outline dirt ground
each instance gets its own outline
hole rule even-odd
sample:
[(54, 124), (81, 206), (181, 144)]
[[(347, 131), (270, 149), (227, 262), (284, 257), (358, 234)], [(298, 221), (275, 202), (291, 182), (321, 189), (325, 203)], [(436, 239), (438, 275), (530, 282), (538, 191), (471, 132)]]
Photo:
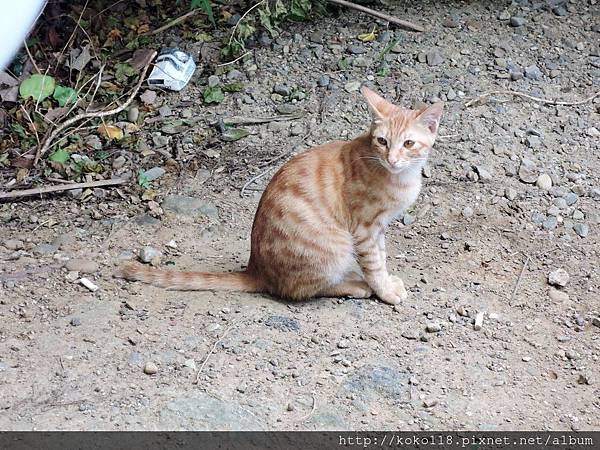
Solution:
[[(554, 106), (498, 94), (479, 105), (465, 107), (468, 100), (490, 90), (510, 89), (541, 97), (580, 100), (600, 90), (600, 8), (595, 0), (496, 2), (400, 2), (388, 11), (427, 26), (424, 33), (389, 30), (379, 23), (379, 40), (363, 44), (355, 36), (372, 30), (376, 22), (352, 11), (290, 27), (272, 42), (264, 35), (245, 62), (224, 67), (219, 83), (240, 79), (246, 88), (215, 107), (197, 100), (213, 70), (202, 64), (192, 84), (180, 93), (161, 92), (140, 133), (145, 147), (140, 168), (163, 167), (167, 172), (153, 183), (161, 209), (148, 214), (148, 202), (129, 189), (103, 188), (88, 196), (64, 195), (0, 205), (3, 220), (0, 239), (0, 428), (14, 430), (175, 430), (452, 429), (491, 430), (561, 429), (600, 429), (600, 308), (599, 304), (600, 98), (577, 106)], [(265, 295), (205, 292), (175, 292), (111, 278), (116, 265), (148, 246), (162, 253), (160, 265), (170, 269), (237, 270), (247, 262), (252, 217), (266, 182), (289, 155), (270, 163), (274, 157), (331, 140), (351, 138), (367, 128), (369, 115), (356, 87), (363, 81), (404, 106), (441, 99), (447, 103), (438, 141), (431, 156), (422, 192), (414, 208), (387, 230), (388, 269), (404, 278), (410, 298), (395, 308), (375, 300), (321, 299), (299, 303), (282, 302)], [(303, 113), (302, 119), (244, 126), (253, 134), (235, 142), (196, 143), (195, 139), (221, 116), (271, 117), (286, 109)], [(201, 61), (219, 51), (214, 45), (178, 43)], [(565, 286), (549, 286), (549, 274), (561, 268), (570, 276)], [(188, 120), (175, 134), (164, 123), (180, 116)], [(77, 281), (83, 275), (100, 288), (93, 293)], [(266, 174), (240, 193), (244, 183), (266, 170)], [(485, 314), (481, 330), (473, 325), (477, 313)], [(177, 42), (176, 28), (164, 40)], [(397, 44), (385, 55), (384, 48), (397, 39)], [(121, 150), (112, 157), (133, 158)], [(128, 165), (114, 174), (127, 176)]]

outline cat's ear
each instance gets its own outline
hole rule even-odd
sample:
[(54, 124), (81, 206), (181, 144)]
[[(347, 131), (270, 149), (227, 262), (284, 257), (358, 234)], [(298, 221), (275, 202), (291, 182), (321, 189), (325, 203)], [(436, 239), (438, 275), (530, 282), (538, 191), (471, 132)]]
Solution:
[(427, 108), (422, 111), (417, 118), (418, 122), (422, 124), (427, 127), (432, 134), (437, 134), (438, 129), (444, 105), (444, 102), (438, 102)]
[(370, 110), (375, 121), (382, 120), (384, 119), (384, 112), (388, 103), (386, 100), (370, 89), (365, 86), (361, 86), (361, 92), (367, 101)]

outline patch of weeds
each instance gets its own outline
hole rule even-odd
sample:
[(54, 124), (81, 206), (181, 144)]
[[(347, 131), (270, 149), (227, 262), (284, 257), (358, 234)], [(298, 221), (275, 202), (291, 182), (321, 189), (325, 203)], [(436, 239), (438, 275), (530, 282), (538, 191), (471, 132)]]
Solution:
[(350, 61), (346, 58), (340, 58), (342, 59), (338, 60), (337, 65), (339, 69), (345, 71), (349, 69), (350, 67)]
[(245, 87), (244, 83), (240, 82), (233, 82), (235, 83), (230, 83), (223, 86), (222, 91), (230, 93), (239, 92), (243, 91)]
[(323, 14), (325, 10), (324, 5), (321, 0), (264, 0), (259, 8), (257, 7), (244, 17), (244, 19), (238, 23), (226, 46), (222, 50), (222, 55), (227, 58), (233, 58), (238, 56), (246, 50), (245, 45), (246, 40), (255, 33), (258, 27), (262, 27), (273, 37), (277, 35), (282, 25), (286, 22), (300, 22), (308, 20), (315, 14)]
[(391, 73), (391, 68), (386, 64), (382, 64), (376, 75), (380, 77), (386, 77), (390, 75)]
[(203, 95), (204, 101), (207, 103), (211, 103), (218, 104), (223, 101), (225, 97), (220, 87), (216, 86), (214, 87), (208, 87), (204, 90)]
[(151, 189), (152, 185), (151, 181), (144, 173), (141, 169), (138, 173), (138, 185), (144, 189), (144, 190), (148, 190)]

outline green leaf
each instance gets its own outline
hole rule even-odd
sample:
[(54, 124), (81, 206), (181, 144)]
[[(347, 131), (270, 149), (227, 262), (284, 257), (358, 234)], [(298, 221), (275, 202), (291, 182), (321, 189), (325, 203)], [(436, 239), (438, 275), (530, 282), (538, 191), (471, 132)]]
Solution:
[(241, 128), (233, 128), (224, 132), (222, 135), (223, 140), (227, 142), (233, 142), (248, 136), (250, 133), (247, 129)]
[(34, 74), (22, 82), (19, 88), (19, 92), (22, 98), (26, 99), (31, 97), (37, 101), (35, 102), (40, 102), (53, 94), (55, 87), (55, 81), (53, 77), (39, 74)]
[(344, 71), (349, 69), (350, 65), (349, 61), (345, 58), (343, 58), (338, 61), (337, 65), (339, 69)]
[(274, 10), (274, 16), (279, 19), (282, 18), (287, 15), (288, 11), (286, 5), (284, 4), (282, 0), (276, 0)]
[(215, 21), (213, 12), (212, 7), (209, 0), (191, 0), (191, 9), (195, 9), (199, 7), (206, 13), (209, 20), (214, 27), (216, 27), (216, 23)]
[(204, 91), (203, 95), (205, 103), (213, 103), (218, 104), (223, 101), (225, 97), (222, 91), (219, 87), (207, 87)]
[(237, 32), (241, 40), (244, 41), (248, 38), (253, 35), (256, 30), (256, 29), (249, 21), (245, 21), (243, 22), (239, 22)]
[(115, 77), (117, 81), (121, 83), (126, 82), (128, 78), (133, 76), (137, 74), (137, 70), (128, 64), (124, 63), (119, 63), (115, 65)]
[(138, 185), (145, 189), (145, 190), (150, 189), (151, 185), (151, 182), (149, 178), (145, 175), (143, 170), (138, 171)]
[(64, 164), (64, 163), (70, 159), (70, 153), (67, 151), (63, 149), (59, 149), (51, 154), (49, 157), (49, 160), (55, 162)]
[(58, 84), (55, 88), (53, 95), (53, 98), (58, 101), (59, 106), (63, 107), (69, 104), (75, 103), (77, 100), (77, 91), (71, 88), (62, 86)]
[(275, 31), (272, 19), (272, 15), (268, 7), (268, 3), (266, 3), (264, 8), (259, 9), (258, 14), (259, 12), (259, 19), (261, 24), (269, 33), (273, 38), (275, 34)]

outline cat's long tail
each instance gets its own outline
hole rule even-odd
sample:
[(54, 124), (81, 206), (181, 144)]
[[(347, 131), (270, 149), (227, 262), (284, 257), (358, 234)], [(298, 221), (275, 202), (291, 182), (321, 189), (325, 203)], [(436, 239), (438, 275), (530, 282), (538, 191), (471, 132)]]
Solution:
[(189, 291), (196, 290), (224, 290), (246, 292), (262, 292), (262, 286), (258, 279), (247, 271), (227, 273), (194, 272), (172, 271), (158, 269), (131, 262), (120, 267), (114, 276), (118, 278), (122, 278), (132, 281), (140, 281), (157, 286), (169, 289)]

